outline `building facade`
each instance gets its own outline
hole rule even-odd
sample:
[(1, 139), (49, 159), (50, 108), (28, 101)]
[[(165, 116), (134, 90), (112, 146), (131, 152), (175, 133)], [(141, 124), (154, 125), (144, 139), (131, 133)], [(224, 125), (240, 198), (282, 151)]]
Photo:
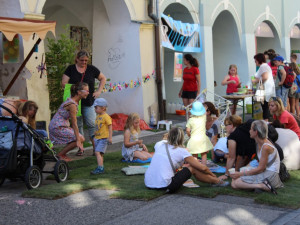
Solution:
[[(88, 0), (84, 1), (68, 0), (42, 0), (24, 0), (16, 1), (0, 0), (5, 2), (6, 9), (0, 9), (0, 16), (7, 16), (5, 12), (16, 10), (12, 15), (20, 17), (24, 15), (37, 17), (44, 15), (46, 20), (53, 20), (57, 21), (56, 32), (57, 36), (64, 32), (63, 25), (68, 24), (76, 30), (85, 29), (91, 42), (82, 46), (89, 48), (92, 55), (92, 63), (102, 71), (112, 85), (121, 89), (101, 94), (109, 103), (108, 113), (125, 113), (138, 112), (148, 123), (150, 118), (150, 107), (157, 110), (157, 95), (155, 79), (151, 72), (157, 69), (155, 63), (155, 48), (154, 25), (153, 21), (148, 15), (148, 8), (149, 0)], [(178, 21), (200, 25), (203, 51), (192, 54), (200, 61), (201, 89), (205, 88), (220, 95), (225, 94), (225, 89), (220, 84), (227, 72), (230, 64), (236, 64), (243, 85), (250, 84), (250, 76), (255, 74), (254, 54), (271, 48), (288, 60), (291, 50), (300, 50), (300, 6), (297, 0), (159, 0), (158, 8), (159, 12), (169, 16)], [(163, 83), (163, 98), (168, 102), (181, 102), (178, 93), (183, 82), (173, 82), (174, 66), (174, 51), (166, 48), (161, 47), (161, 68)], [(27, 97), (33, 99), (41, 90), (33, 88), (40, 81), (28, 80), (26, 86), (35, 89)], [(132, 85), (127, 88), (123, 87), (125, 83), (132, 83), (141, 80), (141, 85)], [(150, 80), (144, 83), (143, 80), (149, 74)], [(11, 7), (11, 2), (15, 2), (18, 7)], [(77, 37), (82, 41), (86, 36)], [(214, 80), (219, 85), (214, 88)], [(0, 70), (0, 77), (3, 76), (3, 70)], [(46, 100), (40, 104), (46, 104)]]

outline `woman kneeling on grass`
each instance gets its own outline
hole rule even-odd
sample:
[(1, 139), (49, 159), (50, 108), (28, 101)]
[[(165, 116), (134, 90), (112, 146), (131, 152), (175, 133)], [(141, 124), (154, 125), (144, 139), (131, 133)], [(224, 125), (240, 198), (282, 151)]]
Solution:
[[(191, 175), (194, 175), (196, 179), (202, 182), (214, 184), (220, 187), (229, 185), (229, 183), (217, 178), (216, 175), (211, 172), (208, 167), (202, 164), (191, 155), (183, 145), (184, 139), (184, 131), (180, 128), (173, 128), (169, 131), (167, 140), (163, 140), (159, 142), (154, 146), (155, 152), (149, 167), (145, 174), (145, 184), (147, 188), (154, 189), (166, 189), (170, 193), (174, 192), (180, 188), (183, 183), (191, 177)], [(176, 173), (175, 171), (182, 166), (184, 162), (188, 163), (189, 165)]]
[(259, 120), (252, 122), (250, 133), (250, 137), (254, 139), (257, 145), (257, 154), (259, 161), (258, 167), (249, 171), (237, 172), (230, 174), (231, 178), (233, 179), (231, 184), (232, 188), (237, 189), (254, 189), (257, 191), (266, 191), (274, 193), (272, 194), (277, 194), (275, 188), (283, 187), (282, 183), (279, 176), (280, 160), (277, 149), (268, 139), (268, 127), (266, 121)]

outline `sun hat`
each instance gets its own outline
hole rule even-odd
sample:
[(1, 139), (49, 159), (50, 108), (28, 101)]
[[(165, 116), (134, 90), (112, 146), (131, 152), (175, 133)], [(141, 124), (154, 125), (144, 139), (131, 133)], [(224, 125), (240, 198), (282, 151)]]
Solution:
[(202, 103), (197, 101), (198, 102), (195, 102), (193, 103), (191, 111), (190, 111), (192, 115), (199, 116), (204, 115), (206, 112), (206, 110)]
[(108, 103), (107, 102), (104, 98), (97, 98), (94, 102), (93, 106), (96, 107), (94, 106), (98, 106), (107, 107)]
[(273, 61), (282, 61), (283, 63), (284, 59), (283, 57), (279, 55), (280, 56), (276, 56), (274, 59), (273, 57)]

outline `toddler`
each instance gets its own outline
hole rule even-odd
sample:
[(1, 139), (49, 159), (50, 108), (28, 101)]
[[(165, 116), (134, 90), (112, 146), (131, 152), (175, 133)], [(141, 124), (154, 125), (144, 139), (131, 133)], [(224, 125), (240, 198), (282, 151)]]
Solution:
[(107, 146), (108, 143), (112, 144), (112, 120), (110, 116), (106, 113), (107, 103), (107, 101), (103, 98), (97, 98), (94, 103), (95, 111), (97, 115), (96, 118), (95, 124), (96, 128), (94, 140), (95, 146), (95, 154), (97, 159), (97, 163), (98, 165), (96, 169), (90, 172), (94, 175), (104, 173), (103, 159)]
[(186, 131), (188, 136), (190, 136), (187, 146), (188, 151), (195, 157), (197, 158), (198, 154), (201, 153), (202, 160), (202, 164), (206, 165), (207, 159), (207, 152), (211, 149), (213, 149), (213, 146), (206, 134), (206, 110), (202, 103), (200, 102), (194, 102), (192, 106), (192, 108), (190, 112), (192, 116), (188, 121), (186, 125)]
[(127, 161), (140, 160), (144, 161), (148, 159), (152, 158), (152, 156), (148, 151), (147, 147), (143, 144), (143, 140), (138, 140), (138, 136), (140, 132), (140, 126), (139, 128), (140, 119), (139, 115), (137, 113), (133, 113), (129, 115), (124, 128), (124, 143), (122, 147), (122, 154), (123, 158)]

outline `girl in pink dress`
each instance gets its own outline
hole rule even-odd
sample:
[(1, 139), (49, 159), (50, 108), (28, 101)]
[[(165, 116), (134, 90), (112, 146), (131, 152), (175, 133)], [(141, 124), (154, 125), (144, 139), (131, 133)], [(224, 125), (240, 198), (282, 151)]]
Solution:
[[(55, 144), (67, 144), (58, 155), (61, 160), (70, 161), (70, 159), (66, 155), (69, 151), (77, 147), (83, 152), (83, 146), (84, 138), (79, 132), (77, 124), (77, 120), (76, 116), (78, 109), (77, 107), (80, 100), (87, 97), (89, 93), (89, 89), (88, 84), (82, 82), (71, 86), (71, 98), (67, 99), (60, 107), (57, 112), (54, 116), (49, 125), (49, 134), (51, 141)], [(69, 121), (71, 119), (71, 127)]]

